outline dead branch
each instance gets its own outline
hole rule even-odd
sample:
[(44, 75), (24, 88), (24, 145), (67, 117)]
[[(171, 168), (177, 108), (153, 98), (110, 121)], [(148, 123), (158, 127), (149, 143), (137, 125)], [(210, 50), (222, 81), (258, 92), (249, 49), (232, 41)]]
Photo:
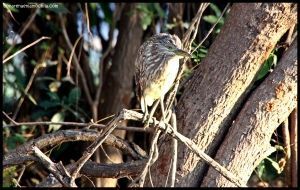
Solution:
[(65, 187), (77, 187), (75, 183), (73, 184), (75, 185), (70, 185), (70, 176), (69, 171), (68, 173), (60, 161), (57, 165), (57, 163), (53, 163), (50, 159), (50, 158), (45, 155), (40, 149), (33, 145), (32, 150), (34, 154), (38, 159), (40, 163), (50, 171), (61, 184)]
[[(24, 164), (29, 161), (38, 161), (35, 157), (31, 155), (33, 153), (31, 147), (34, 146), (38, 147), (40, 149), (51, 147), (64, 142), (77, 141), (95, 141), (98, 136), (99, 136), (99, 132), (92, 130), (61, 130), (44, 135), (36, 139), (34, 139), (24, 144), (9, 152), (4, 155), (3, 164), (4, 168), (14, 165)], [(139, 153), (141, 149), (137, 151), (137, 149), (122, 139), (113, 135), (109, 135), (104, 143), (108, 145), (113, 146), (121, 150), (125, 154), (129, 155), (136, 160), (144, 158), (145, 152)], [(136, 146), (138, 145), (133, 145)]]
[[(109, 134), (116, 128), (116, 123), (122, 120), (127, 120), (142, 121), (143, 115), (137, 112), (130, 110), (123, 109), (107, 126), (100, 134), (96, 139), (92, 145), (88, 148), (80, 159), (76, 163), (76, 169), (72, 173), (72, 177), (74, 181), (79, 174), (79, 171), (94, 152), (106, 139), (108, 140), (110, 136)], [(167, 123), (159, 122), (153, 117), (150, 121), (150, 123), (157, 127), (160, 130), (166, 131), (170, 135), (183, 143), (197, 155), (209, 164), (223, 175), (229, 180), (238, 186), (244, 186), (240, 181), (240, 180), (219, 164), (197, 147), (197, 145), (189, 139), (176, 131), (174, 131), (171, 125)], [(47, 146), (53, 142), (43, 139), (45, 141), (37, 141), (34, 145), (32, 140), (31, 142), (21, 146), (14, 150), (4, 156), (3, 166), (5, 166), (23, 163), (29, 160), (35, 160), (32, 156), (27, 154), (32, 153), (32, 145), (38, 146)], [(61, 136), (64, 140), (67, 136)], [(48, 134), (50, 137), (54, 133)], [(25, 154), (18, 154), (22, 152)], [(19, 155), (23, 155), (20, 158)], [(70, 131), (69, 129), (65, 131)], [(58, 131), (58, 133), (62, 131)], [(64, 135), (64, 133), (60, 134)]]

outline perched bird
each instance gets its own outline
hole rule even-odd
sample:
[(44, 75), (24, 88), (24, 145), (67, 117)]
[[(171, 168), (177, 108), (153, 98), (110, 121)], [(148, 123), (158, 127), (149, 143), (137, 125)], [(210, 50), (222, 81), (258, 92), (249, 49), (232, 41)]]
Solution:
[(165, 94), (169, 91), (173, 84), (177, 75), (179, 68), (179, 59), (186, 57), (190, 57), (190, 54), (182, 50), (181, 40), (176, 35), (172, 35), (165, 33), (160, 33), (151, 37), (146, 41), (142, 44), (138, 51), (138, 54), (135, 63), (135, 80), (137, 88), (137, 93), (144, 116), (148, 116), (148, 106), (152, 106), (153, 102), (159, 99), (163, 100)]

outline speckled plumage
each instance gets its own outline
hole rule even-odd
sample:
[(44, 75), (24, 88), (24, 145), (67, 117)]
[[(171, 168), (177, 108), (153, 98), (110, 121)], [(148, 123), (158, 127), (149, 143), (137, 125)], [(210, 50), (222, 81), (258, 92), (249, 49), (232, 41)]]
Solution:
[(146, 106), (152, 106), (153, 102), (166, 94), (172, 86), (173, 83), (177, 75), (179, 67), (179, 59), (184, 57), (175, 53), (176, 51), (181, 49), (182, 47), (180, 39), (175, 35), (172, 35), (164, 33), (160, 33), (153, 36), (143, 43), (139, 49), (137, 57), (135, 63), (135, 78), (137, 89), (137, 94), (140, 100), (142, 111), (145, 113)]

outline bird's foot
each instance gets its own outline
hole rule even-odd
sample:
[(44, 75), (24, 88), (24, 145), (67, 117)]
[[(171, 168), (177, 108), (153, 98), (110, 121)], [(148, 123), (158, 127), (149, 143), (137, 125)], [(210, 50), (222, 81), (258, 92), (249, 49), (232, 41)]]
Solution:
[(168, 125), (165, 125), (165, 128), (159, 139), (164, 139), (166, 137), (168, 129)]
[(150, 123), (150, 119), (151, 119), (149, 114), (144, 114), (142, 121), (144, 124), (144, 128), (148, 128)]
[(142, 123), (145, 123), (146, 122), (148, 117), (149, 117), (149, 114), (144, 113), (142, 120)]

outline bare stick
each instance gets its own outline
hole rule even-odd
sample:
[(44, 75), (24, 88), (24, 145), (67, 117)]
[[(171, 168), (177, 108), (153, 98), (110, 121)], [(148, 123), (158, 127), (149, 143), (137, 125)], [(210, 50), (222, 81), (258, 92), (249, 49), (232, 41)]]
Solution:
[[(34, 139), (26, 143), (19, 146), (15, 149), (10, 151), (4, 155), (3, 161), (2, 163), (4, 168), (14, 165), (24, 164), (29, 161), (36, 161), (35, 157), (31, 156), (32, 152), (32, 146), (35, 146), (41, 149), (49, 147), (53, 147), (65, 142), (82, 141), (90, 141), (94, 142), (99, 136), (99, 132), (95, 130), (90, 130), (83, 129), (79, 130), (61, 130), (48, 134), (46, 134), (36, 139)], [(121, 151), (126, 155), (128, 155), (134, 159), (134, 160), (143, 159), (147, 157), (146, 153), (137, 145), (133, 143), (127, 143), (126, 141), (111, 134), (110, 134), (105, 141), (104, 144), (115, 147)]]
[(86, 17), (87, 29), (90, 36), (92, 34), (90, 28), (89, 16), (88, 9), (88, 5), (89, 4), (85, 3), (85, 9)]
[(18, 184), (19, 183), (23, 175), (26, 168), (26, 165), (22, 165), (21, 171), (17, 180)]
[(123, 117), (123, 116), (122, 112), (120, 112), (117, 117), (114, 118), (101, 133), (101, 134), (93, 144), (89, 146), (82, 156), (76, 163), (77, 167), (74, 171), (71, 176), (71, 184), (75, 183), (75, 180), (80, 170), (85, 163), (93, 154), (105, 140), (112, 131), (116, 128), (117, 124)]
[(297, 128), (297, 108), (295, 108), (293, 112), (291, 114), (291, 170), (292, 168), (291, 175), (291, 181), (292, 187), (297, 187), (298, 179), (298, 151), (297, 146), (298, 148), (297, 135), (298, 134), (297, 131), (298, 131)]
[(80, 35), (77, 39), (73, 47), (71, 52), (70, 57), (67, 64), (67, 77), (70, 77), (70, 73), (71, 63), (73, 56), (75, 52), (76, 47), (79, 41), (82, 37), (82, 35)]
[[(172, 141), (172, 159), (171, 176), (171, 183), (170, 187), (174, 187), (175, 185), (176, 174), (177, 168), (177, 152), (178, 144), (177, 139), (173, 138)], [(176, 119), (176, 115), (173, 111), (171, 118), (171, 124), (173, 128), (174, 131), (177, 131), (177, 124)]]
[[(13, 126), (14, 124), (15, 126), (19, 124), (11, 118), (3, 111), (2, 112), (3, 114), (7, 119), (8, 117), (8, 121), (9, 119), (12, 124), (13, 122)], [(5, 127), (7, 126), (2, 126)]]
[(291, 153), (290, 138), (289, 127), (288, 118), (286, 118), (284, 122), (281, 125), (282, 130), (283, 144), (284, 142), (285, 158), (286, 162), (285, 169), (285, 179), (288, 186), (291, 186), (291, 164), (290, 166), (291, 160), (290, 161)]
[[(49, 159), (40, 149), (35, 146), (33, 146), (32, 149), (34, 153), (35, 156), (37, 157), (44, 167), (45, 167), (55, 176), (57, 180), (59, 180), (62, 185), (66, 187), (71, 187), (70, 183), (67, 182), (70, 181), (70, 176), (65, 176), (65, 174), (60, 171), (57, 167), (58, 166)], [(68, 172), (64, 172), (67, 174), (68, 174)], [(72, 186), (75, 187), (77, 186)]]
[(20, 53), (34, 45), (45, 39), (51, 39), (50, 37), (44, 36), (35, 41), (22, 48), (23, 49), (19, 50), (15, 53), (7, 58), (3, 60), (3, 64), (5, 63)]
[[(96, 127), (100, 129), (104, 129), (106, 126), (103, 124), (84, 123), (70, 122), (53, 122), (49, 121), (35, 122), (16, 122), (14, 121), (9, 117), (8, 117), (6, 113), (2, 113), (5, 114), (10, 120), (10, 121), (15, 123), (6, 125), (2, 126), (4, 127), (9, 127), (26, 125), (27, 126), (46, 125), (63, 125), (68, 126), (87, 127)], [(155, 130), (152, 128), (145, 128), (129, 126), (117, 126), (116, 129), (120, 130), (124, 130), (138, 132), (142, 132), (151, 133)]]

